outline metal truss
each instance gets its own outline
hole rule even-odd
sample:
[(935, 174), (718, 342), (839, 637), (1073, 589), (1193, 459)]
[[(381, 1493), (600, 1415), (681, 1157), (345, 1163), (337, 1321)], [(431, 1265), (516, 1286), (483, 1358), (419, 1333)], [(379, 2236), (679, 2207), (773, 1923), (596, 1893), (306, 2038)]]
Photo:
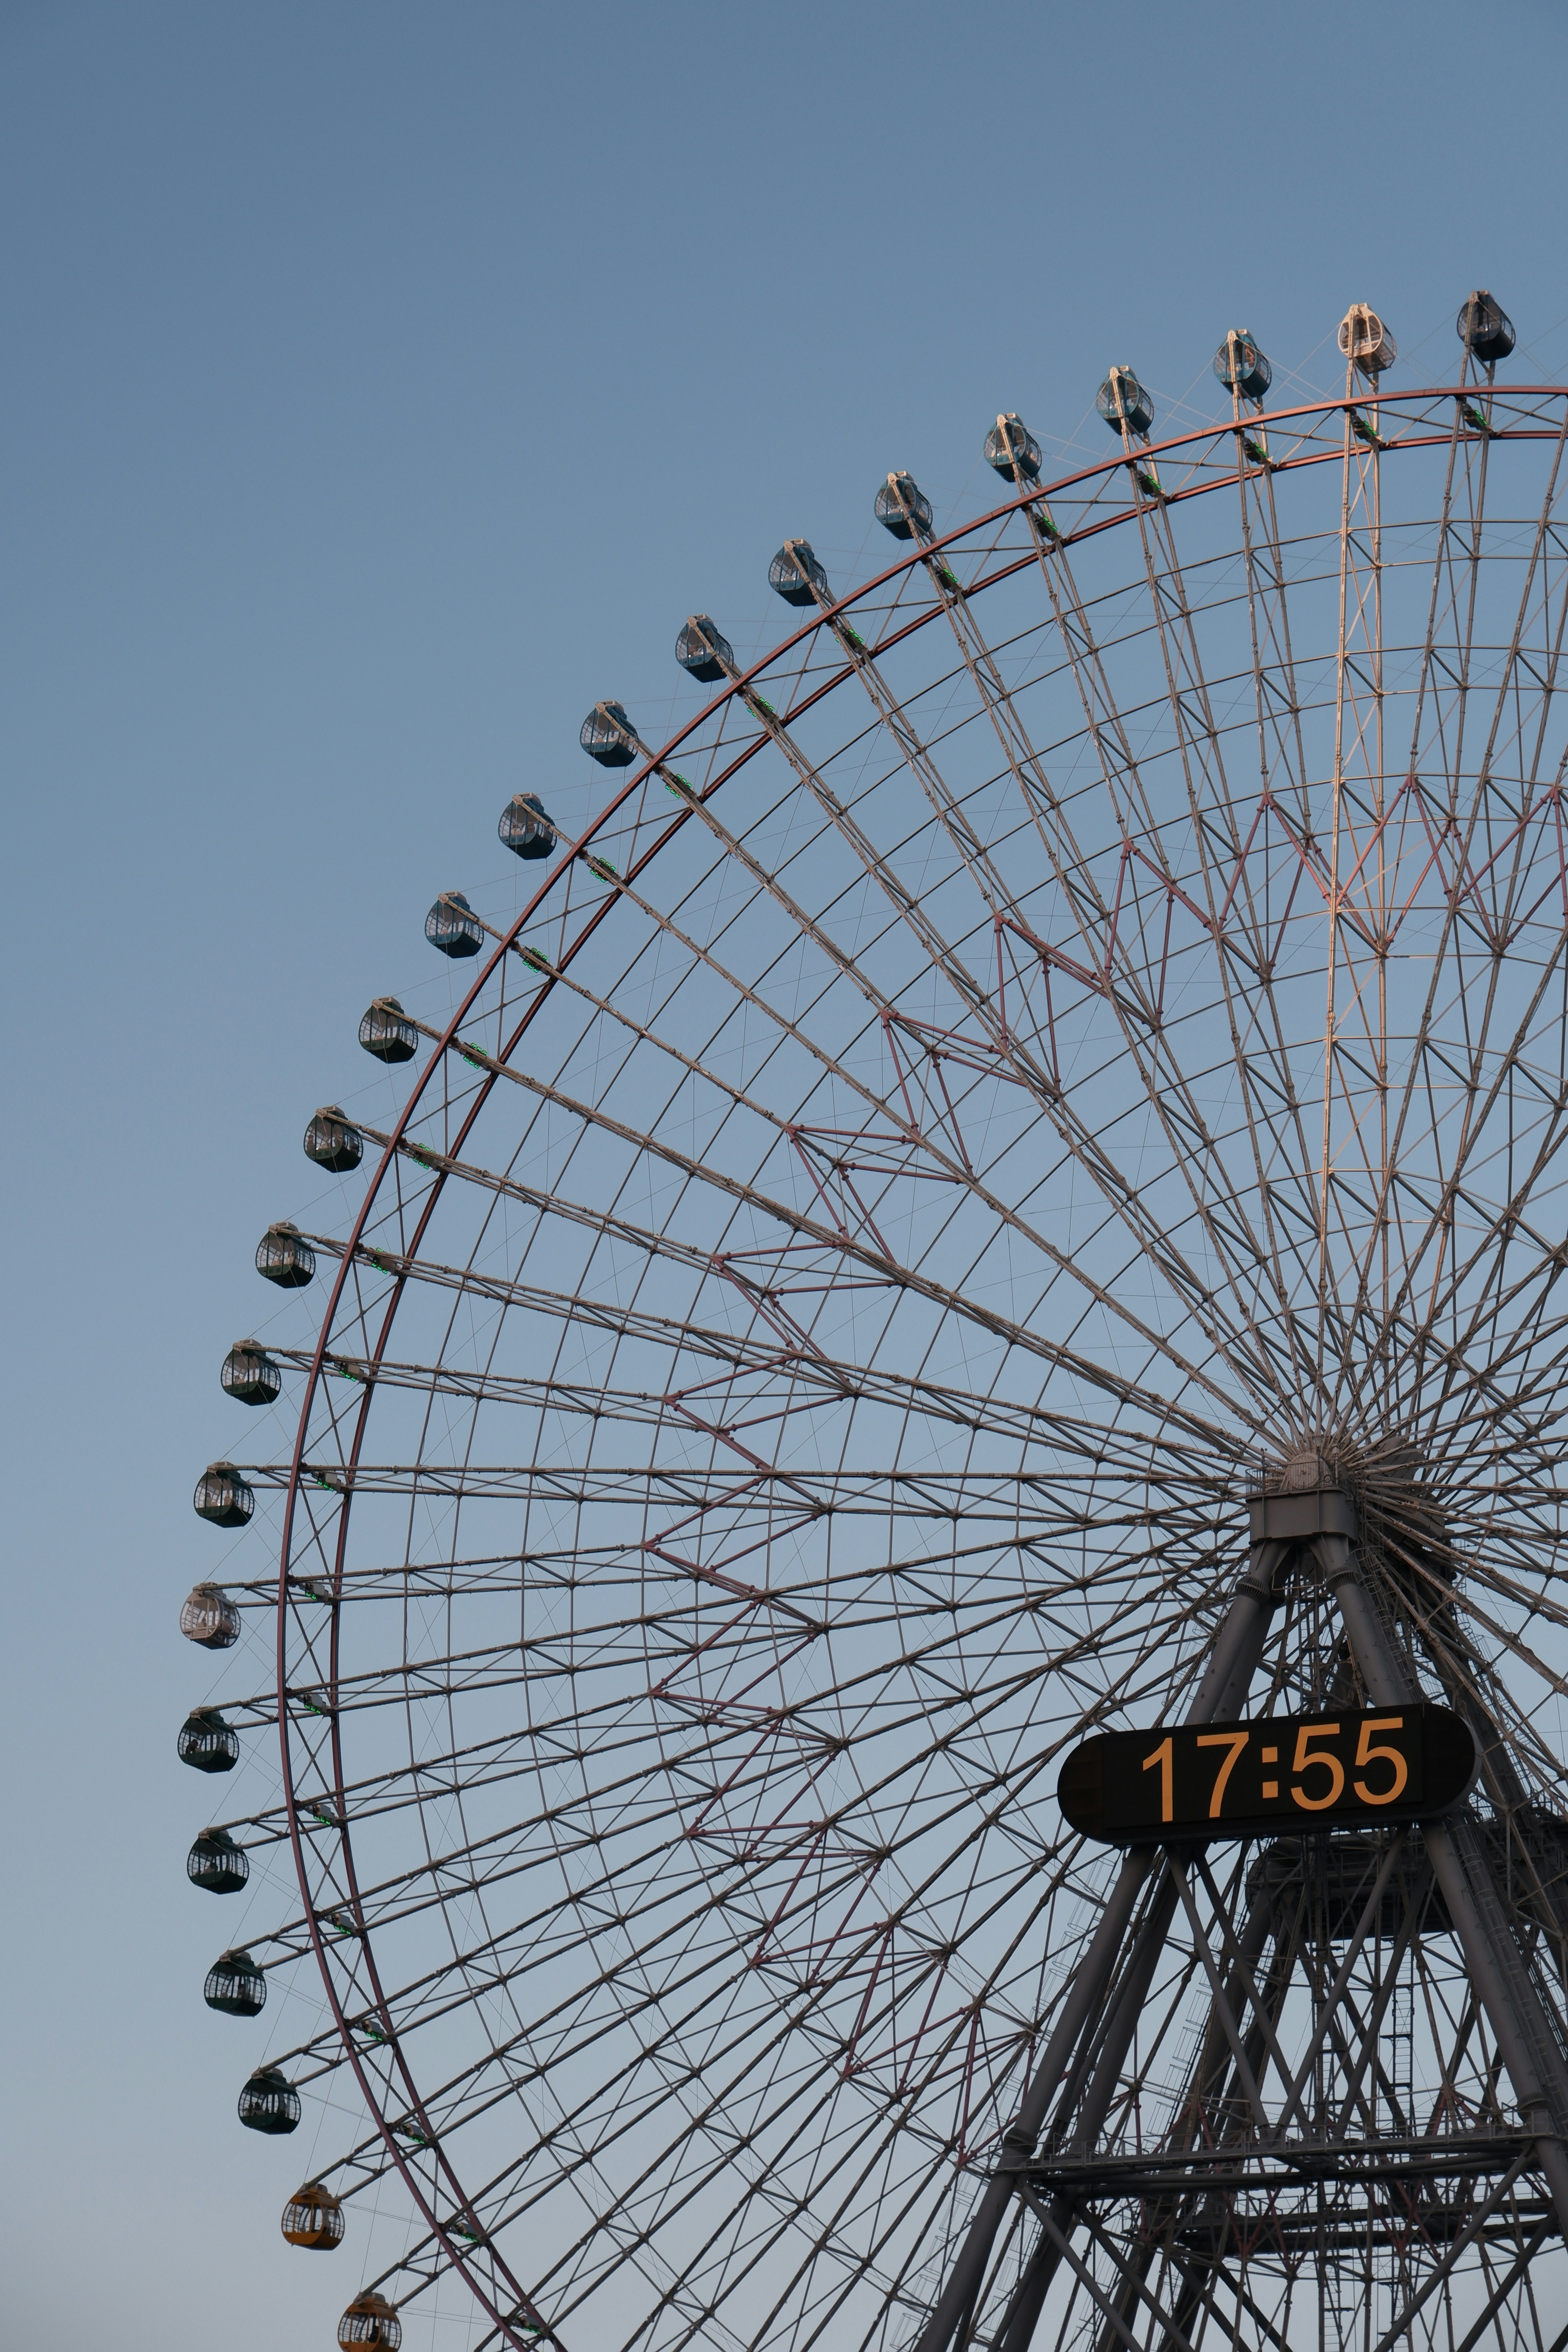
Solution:
[[(1342, 396), (1269, 408), (1238, 392), (1206, 426), (1156, 439), (1119, 410), (1107, 459), (1045, 483), (1016, 418), (993, 437), (1001, 502), (944, 530), (907, 473), (879, 493), (897, 560), (842, 596), (801, 540), (775, 562), (799, 625), (749, 666), (705, 615), (682, 632), (708, 696), (662, 744), (605, 702), (591, 738), (619, 779), (589, 829), (473, 898), (452, 1017), (405, 1020), (424, 1056), (345, 1104), (365, 1158), (299, 1213), (320, 1272), (257, 1332), (283, 1391), (226, 1450), (256, 1509), (216, 1566), (244, 1624), (213, 1689), (246, 1749), (225, 1824), (252, 1872), (224, 1925), (269, 1992), (257, 2036), (324, 2129), (315, 2163), (406, 2344), (444, 2342), (458, 2283), (483, 2345), (861, 2352), (1418, 2345), (1560, 2352), (1568, 2086), (1568, 1812), (1561, 1747), (1568, 1051), (1563, 392), (1500, 383), (1468, 362), (1457, 383), (1405, 393), (1352, 365)], [(1110, 1855), (1069, 1832), (1053, 1798), (1061, 1758), (1094, 1728), (1418, 1698), (1463, 1712), (1483, 1759), (1469, 1810), (1442, 1829)], [(1268, 1529), (1289, 1485), (1321, 1508), (1310, 1538)]]

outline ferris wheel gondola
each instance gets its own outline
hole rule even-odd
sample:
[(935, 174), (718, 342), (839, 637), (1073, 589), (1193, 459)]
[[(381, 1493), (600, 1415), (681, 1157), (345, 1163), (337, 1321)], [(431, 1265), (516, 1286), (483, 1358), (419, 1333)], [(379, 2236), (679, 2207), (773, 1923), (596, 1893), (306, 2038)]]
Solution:
[[(307, 1158), (354, 1187), (319, 1233), (275, 1223), (257, 1253), (280, 1318), (224, 1361), (228, 1396), (274, 1414), (268, 1458), (208, 1465), (195, 1506), (235, 1546), (181, 1617), (192, 1642), (220, 1649), (248, 1616), (276, 1671), (231, 1668), (187, 1760), (271, 1742), (283, 1788), (196, 1838), (187, 1874), (208, 1893), (293, 1878), (299, 1898), (208, 1973), (208, 2006), (252, 2018), (279, 1975), (319, 1979), (326, 2008), (247, 2082), (241, 2119), (268, 2133), (329, 2112), (339, 2137), (284, 2214), (290, 2245), (372, 2247), (340, 2344), (427, 2342), (442, 2283), (464, 2283), (482, 2345), (892, 2352), (1116, 2346), (1552, 2343), (1568, 2184), (1568, 1799), (1560, 1751), (1568, 988), (1563, 388), (1496, 383), (1514, 329), (1484, 289), (1460, 310), (1458, 381), (1391, 390), (1394, 338), (1365, 303), (1345, 318), (1343, 392), (1281, 399), (1258, 338), (1233, 329), (1213, 359), (1226, 412), (1169, 432), (1132, 369), (1111, 367), (1096, 401), (1113, 444), (1056, 477), (1015, 413), (984, 436), (1000, 502), (952, 526), (903, 469), (873, 491), (888, 567), (842, 594), (806, 539), (784, 538), (766, 572), (791, 626), (752, 660), (704, 613), (679, 630), (691, 714), (660, 744), (606, 698), (581, 727), (608, 797), (571, 840), (542, 782), (501, 813), (528, 895), (440, 893), (425, 936), (459, 968), (458, 1011), (437, 1028), (376, 997), (359, 1040), (409, 1079), (394, 1112), (326, 1105), (306, 1128)], [(1438, 1817), (1342, 1823), (1271, 1830), (1272, 1780), (1236, 1836), (1111, 1847), (1069, 1824), (1054, 1794), (1065, 1759), (1100, 1734), (1238, 1724), (1386, 1724), (1425, 1706), (1462, 1724), (1479, 1778)], [(400, 2200), (396, 2244), (363, 2220)]]

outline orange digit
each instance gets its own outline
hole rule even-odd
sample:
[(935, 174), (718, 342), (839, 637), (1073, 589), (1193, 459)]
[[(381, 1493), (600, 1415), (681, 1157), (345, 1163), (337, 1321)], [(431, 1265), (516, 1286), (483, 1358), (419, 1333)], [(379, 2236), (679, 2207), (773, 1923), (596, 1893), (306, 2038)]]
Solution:
[(1241, 1754), (1248, 1744), (1249, 1733), (1242, 1731), (1198, 1736), (1196, 1742), (1197, 1748), (1229, 1747), (1230, 1752), (1221, 1766), (1215, 1783), (1208, 1810), (1210, 1818), (1218, 1819), (1221, 1814), (1224, 1794), (1229, 1778)]
[(1173, 1820), (1173, 1740), (1168, 1736), (1156, 1749), (1143, 1760), (1142, 1769), (1147, 1770), (1157, 1764), (1161, 1767), (1162, 1822), (1167, 1823)]
[(1299, 1786), (1292, 1785), (1291, 1796), (1297, 1805), (1306, 1810), (1321, 1810), (1334, 1803), (1343, 1792), (1346, 1777), (1344, 1767), (1335, 1756), (1312, 1752), (1311, 1743), (1339, 1737), (1341, 1726), (1336, 1723), (1301, 1727), (1299, 1733), (1291, 1769), (1300, 1775), (1315, 1766), (1326, 1769), (1331, 1777), (1328, 1793), (1320, 1797), (1310, 1796)]
[(1408, 1780), (1407, 1759), (1399, 1749), (1384, 1745), (1373, 1746), (1370, 1742), (1373, 1732), (1403, 1728), (1403, 1717), (1385, 1718), (1370, 1718), (1363, 1723), (1354, 1762), (1356, 1769), (1363, 1769), (1374, 1760), (1388, 1760), (1394, 1768), (1394, 1777), (1392, 1785), (1382, 1792), (1373, 1792), (1363, 1780), (1353, 1782), (1354, 1792), (1363, 1802), (1375, 1805), (1390, 1804), (1404, 1791)]

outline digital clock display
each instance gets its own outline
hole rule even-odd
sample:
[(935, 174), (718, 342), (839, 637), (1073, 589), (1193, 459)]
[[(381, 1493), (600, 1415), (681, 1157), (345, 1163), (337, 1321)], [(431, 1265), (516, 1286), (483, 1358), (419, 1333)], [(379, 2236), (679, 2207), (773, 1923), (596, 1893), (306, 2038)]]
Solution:
[(1439, 1816), (1464, 1798), (1476, 1776), (1477, 1758), (1473, 1738), (1463, 1719), (1443, 1706), (1425, 1702), (1302, 1717), (1280, 1717), (1103, 1735), (1083, 1742), (1068, 1756), (1058, 1777), (1058, 1801), (1069, 1825), (1092, 1838), (1116, 1844), (1279, 1833), (1280, 1830), (1405, 1822)]

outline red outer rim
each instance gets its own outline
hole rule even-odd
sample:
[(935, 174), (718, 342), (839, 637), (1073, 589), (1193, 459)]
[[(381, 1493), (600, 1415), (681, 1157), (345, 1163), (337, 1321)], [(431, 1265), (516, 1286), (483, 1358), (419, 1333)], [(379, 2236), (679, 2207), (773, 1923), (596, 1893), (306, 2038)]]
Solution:
[[(295, 1867), (319, 1970), (349, 2063), (395, 2168), (450, 2265), (515, 2352), (532, 2352), (541, 2336), (519, 2336), (471, 2266), (471, 2251), (440, 2222), (374, 2095), (335, 1987), (306, 1865), (289, 1746), (286, 1644), (292, 1524), (311, 1412), (342, 1293), (373, 1205), (427, 1085), (498, 965), (570, 865), (645, 782), (725, 704), (801, 643), (956, 541), (1082, 484), (1108, 478), (1131, 463), (1126, 445), (1113, 456), (1016, 494), (906, 554), (806, 621), (714, 697), (649, 760), (628, 769), (622, 787), (555, 863), (487, 961), (420, 1071), (367, 1187), (329, 1297), (305, 1385), (286, 1495), (279, 1550), (276, 1687), (281, 1769)], [(343, 1788), (337, 1702), (342, 1583), (353, 1478), (342, 1493), (333, 1575), (328, 1695), (341, 1853), (374, 2001), (413, 2114), (421, 2116), (420, 2099), (387, 2006), (362, 1916)], [(1455, 386), (1359, 394), (1224, 419), (1137, 448), (1136, 457), (1146, 459), (1309, 418), (1477, 398), (1499, 388), (1474, 382)], [(1227, 488), (1258, 468), (1237, 466), (1167, 495), (1171, 507)], [(1141, 509), (1131, 503), (1061, 536), (1064, 546), (1080, 543), (1133, 520)], [(1493, 425), (1489, 438), (1499, 441), (1561, 439), (1568, 429), (1568, 407), (1562, 425)], [(565, 969), (618, 901), (614, 892), (591, 911), (555, 969)], [(496, 1059), (508, 1064), (554, 982), (548, 973)], [(706, 802), (772, 740), (763, 730), (698, 796)], [(1344, 459), (1342, 445), (1279, 459), (1271, 470), (1280, 474)], [(498, 1080), (488, 1074), (447, 1151), (457, 1157)], [(1032, 549), (1003, 563), (965, 590), (971, 597), (1038, 562)], [(447, 1180), (438, 1170), (404, 1256), (416, 1255)], [(1568, 386), (1509, 384), (1507, 402), (1568, 400)], [(682, 808), (627, 873), (634, 880), (690, 817)], [(396, 1276), (371, 1361), (381, 1361), (407, 1278)], [(944, 614), (939, 601), (879, 643), (879, 654)], [(1442, 446), (1455, 436), (1451, 428), (1384, 442), (1383, 455), (1411, 447)], [(467, 2201), (437, 2133), (427, 2142), (459, 2210)], [(847, 662), (795, 707), (792, 719), (837, 689), (853, 672)], [(512, 2308), (533, 2308), (531, 2297), (493, 2246), (490, 2260), (513, 2293)], [(374, 1390), (369, 1381), (356, 1418), (348, 1467), (357, 1465)], [(539, 2314), (542, 2338), (565, 2352), (561, 2340)]]

